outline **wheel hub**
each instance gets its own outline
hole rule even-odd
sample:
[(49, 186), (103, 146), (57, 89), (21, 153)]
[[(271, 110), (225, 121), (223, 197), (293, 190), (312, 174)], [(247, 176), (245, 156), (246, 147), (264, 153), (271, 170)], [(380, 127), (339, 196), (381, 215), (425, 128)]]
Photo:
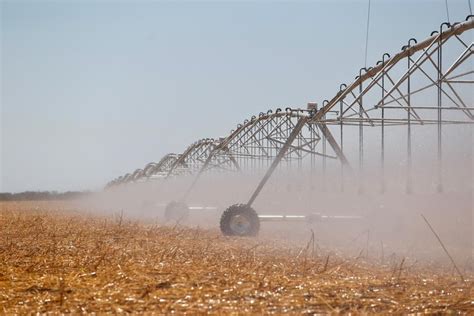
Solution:
[(249, 219), (245, 216), (241, 214), (237, 215), (235, 215), (230, 221), (230, 228), (239, 235), (246, 235), (251, 227), (251, 223)]

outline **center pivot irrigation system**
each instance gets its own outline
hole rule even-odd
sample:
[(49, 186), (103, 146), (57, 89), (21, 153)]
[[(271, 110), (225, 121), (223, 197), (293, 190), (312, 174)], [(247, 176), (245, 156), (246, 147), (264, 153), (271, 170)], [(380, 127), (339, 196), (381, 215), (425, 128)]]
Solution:
[[(229, 171), (250, 172), (267, 168), (266, 172), (246, 203), (232, 205), (223, 212), (220, 222), (221, 231), (226, 235), (254, 236), (258, 233), (261, 221), (314, 221), (330, 218), (316, 214), (306, 216), (292, 215), (266, 216), (257, 214), (252, 205), (277, 167), (282, 164), (300, 167), (309, 160), (310, 174), (316, 167), (316, 160), (322, 161), (323, 182), (328, 160), (336, 161), (340, 167), (341, 190), (344, 190), (344, 177), (358, 172), (361, 178), (364, 167), (364, 131), (370, 128), (379, 133), (379, 155), (381, 171), (380, 190), (385, 191), (385, 157), (388, 131), (393, 132), (393, 125), (406, 136), (406, 193), (412, 192), (412, 165), (413, 129), (417, 126), (434, 126), (436, 131), (432, 137), (437, 139), (436, 159), (437, 163), (437, 191), (443, 192), (443, 125), (474, 124), (473, 90), (474, 76), (472, 57), (474, 50), (473, 36), (474, 16), (470, 15), (464, 21), (452, 24), (445, 22), (425, 40), (419, 42), (412, 37), (394, 57), (386, 52), (375, 66), (361, 69), (351, 84), (341, 84), (335, 97), (323, 101), (320, 108), (314, 103), (309, 103), (306, 109), (292, 108), (270, 110), (243, 122), (226, 137), (217, 139), (203, 139), (190, 145), (182, 154), (168, 154), (156, 163), (150, 163), (143, 168), (109, 182), (105, 188), (109, 189), (125, 184), (173, 177), (185, 174), (192, 174), (194, 178), (180, 201), (168, 203), (165, 214), (169, 217), (180, 218), (187, 215), (190, 209), (184, 202), (197, 183), (202, 174), (209, 171)], [(358, 167), (355, 172), (350, 165), (344, 150), (345, 129), (355, 126), (358, 140)], [(358, 189), (364, 191), (362, 185)]]

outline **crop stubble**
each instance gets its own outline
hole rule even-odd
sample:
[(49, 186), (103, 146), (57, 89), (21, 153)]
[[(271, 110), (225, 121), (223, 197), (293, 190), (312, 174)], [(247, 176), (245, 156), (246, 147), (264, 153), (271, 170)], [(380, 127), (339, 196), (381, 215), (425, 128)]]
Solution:
[(223, 237), (217, 230), (206, 230), (179, 226), (169, 227), (129, 220), (119, 214), (112, 217), (94, 216), (59, 203), (51, 202), (0, 203), (0, 313), (47, 312), (138, 312), (175, 313), (192, 312), (240, 313), (272, 313), (361, 312), (433, 312), (452, 311), (470, 313), (474, 312), (473, 275), (466, 275), (466, 282), (460, 282), (451, 269), (431, 266), (408, 265), (402, 261), (383, 264), (361, 258), (350, 258), (314, 249), (311, 244), (296, 245), (274, 240)]

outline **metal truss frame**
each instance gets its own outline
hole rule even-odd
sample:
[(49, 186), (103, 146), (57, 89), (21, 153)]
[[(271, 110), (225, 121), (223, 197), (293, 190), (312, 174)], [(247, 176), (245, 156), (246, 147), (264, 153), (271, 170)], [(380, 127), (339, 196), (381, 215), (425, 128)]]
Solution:
[[(407, 192), (411, 192), (411, 179), (412, 125), (437, 125), (438, 190), (442, 192), (442, 126), (446, 124), (474, 124), (474, 106), (471, 102), (474, 71), (469, 66), (469, 59), (474, 53), (474, 43), (469, 43), (469, 31), (474, 28), (474, 16), (468, 16), (464, 22), (451, 24), (445, 22), (425, 40), (418, 42), (412, 38), (393, 58), (386, 52), (374, 67), (360, 69), (353, 82), (347, 85), (341, 84), (338, 93), (332, 98), (323, 102), (319, 110), (313, 106), (306, 109), (291, 109), (263, 112), (242, 123), (225, 138), (216, 139), (203, 139), (191, 145), (180, 155), (174, 155), (173, 161), (164, 168), (165, 178), (185, 174), (196, 174), (193, 181), (185, 196), (190, 192), (202, 173), (210, 171), (230, 171), (250, 172), (269, 168), (247, 203), (248, 207), (252, 204), (276, 168), (281, 164), (298, 168), (305, 157), (311, 157), (311, 169), (315, 166), (315, 157), (322, 158), (324, 176), (327, 159), (340, 160), (342, 178), (349, 164), (344, 154), (344, 129), (349, 126), (358, 126), (359, 170), (364, 169), (364, 129), (371, 127), (381, 131), (380, 154), (382, 175), (385, 163), (386, 126), (405, 126), (407, 138), (406, 148), (408, 160)], [(108, 186), (151, 178), (150, 165), (110, 182)], [(384, 190), (384, 176), (380, 187)], [(328, 153), (328, 143), (333, 153)], [(339, 135), (338, 140), (332, 135)]]

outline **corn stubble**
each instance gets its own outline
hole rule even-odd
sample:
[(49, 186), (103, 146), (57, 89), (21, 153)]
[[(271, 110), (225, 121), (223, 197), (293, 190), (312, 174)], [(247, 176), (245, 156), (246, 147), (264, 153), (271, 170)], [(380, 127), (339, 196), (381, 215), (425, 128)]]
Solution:
[(53, 202), (0, 203), (0, 313), (57, 312), (149, 312), (271, 313), (364, 312), (474, 312), (473, 275), (466, 275), (466, 281), (461, 283), (451, 269), (429, 266), (408, 265), (404, 260), (390, 264), (332, 254), (314, 249), (314, 242), (297, 246), (274, 240), (223, 237), (219, 232), (179, 226), (171, 227), (129, 221), (120, 213), (113, 217), (92, 216)]

